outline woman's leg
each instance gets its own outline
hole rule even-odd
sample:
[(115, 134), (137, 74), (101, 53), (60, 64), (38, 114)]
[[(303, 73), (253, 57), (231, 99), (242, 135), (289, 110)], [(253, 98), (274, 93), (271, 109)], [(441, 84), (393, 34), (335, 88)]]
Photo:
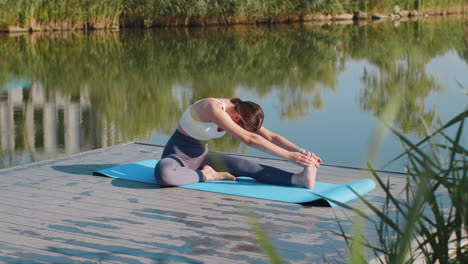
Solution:
[(158, 184), (166, 186), (176, 186), (190, 184), (204, 181), (205, 179), (203, 174), (200, 170), (196, 170), (186, 166), (181, 160), (176, 157), (172, 156), (167, 156), (158, 162), (155, 168), (155, 176)]
[(293, 185), (292, 180), (294, 173), (273, 167), (257, 163), (243, 158), (225, 154), (223, 153), (219, 153), (210, 152), (200, 166), (208, 165), (212, 167), (217, 171), (225, 171), (237, 176), (243, 176), (250, 177), (259, 182), (272, 184), (287, 185)]
[(193, 169), (192, 166), (185, 166), (181, 160), (174, 156), (168, 156), (157, 163), (154, 174), (157, 181), (160, 185), (169, 186), (177, 186), (189, 184), (206, 181), (217, 180), (235, 180), (234, 176), (227, 172), (222, 172), (216, 171), (211, 167), (207, 165), (203, 166), (198, 170)]
[(197, 169), (208, 153), (207, 145), (183, 134), (176, 130), (167, 143), (164, 149), (161, 159), (157, 164), (154, 171), (155, 177), (159, 184), (167, 186), (176, 186), (200, 182), (206, 180), (202, 172)]

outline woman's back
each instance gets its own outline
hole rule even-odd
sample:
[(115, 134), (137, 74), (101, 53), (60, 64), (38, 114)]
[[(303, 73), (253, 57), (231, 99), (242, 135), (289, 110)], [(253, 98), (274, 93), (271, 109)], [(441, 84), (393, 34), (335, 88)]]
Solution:
[(218, 138), (222, 136), (227, 132), (224, 131), (219, 131), (218, 125), (210, 120), (210, 117), (207, 113), (213, 108), (213, 104), (218, 105), (224, 112), (226, 109), (226, 104), (223, 99), (212, 98), (208, 98), (196, 102), (190, 106), (186, 110), (179, 121), (179, 125), (186, 134), (196, 139), (201, 140), (209, 140), (214, 138)]

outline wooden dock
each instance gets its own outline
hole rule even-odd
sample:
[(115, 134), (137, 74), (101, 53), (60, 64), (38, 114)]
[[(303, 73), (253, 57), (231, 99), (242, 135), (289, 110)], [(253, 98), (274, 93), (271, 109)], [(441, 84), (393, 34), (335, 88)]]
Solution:
[[(347, 248), (344, 240), (330, 231), (338, 231), (337, 216), (349, 233), (352, 228), (350, 218), (343, 209), (319, 206), (320, 204), (300, 205), (178, 188), (160, 188), (159, 186), (91, 175), (93, 171), (119, 165), (149, 159), (160, 159), (162, 147), (133, 143), (128, 143), (17, 167), (0, 170), (0, 263), (269, 263), (245, 218), (246, 208), (256, 214), (283, 259), (290, 263), (323, 263), (324, 259), (331, 262), (345, 262)], [(341, 184), (371, 176), (364, 170), (323, 165), (319, 170), (318, 181)], [(269, 165), (276, 166), (293, 171), (300, 171), (299, 167), (283, 160), (247, 157)], [(377, 188), (366, 196), (370, 202), (377, 204), (384, 202), (384, 192)], [(398, 174), (387, 173), (395, 189), (402, 188), (406, 180)], [(375, 236), (370, 227), (364, 227), (369, 237)]]

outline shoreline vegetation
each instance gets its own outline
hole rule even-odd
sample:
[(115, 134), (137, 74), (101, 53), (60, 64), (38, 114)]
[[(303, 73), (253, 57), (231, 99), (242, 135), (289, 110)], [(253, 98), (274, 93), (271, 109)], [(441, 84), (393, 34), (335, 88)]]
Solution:
[(265, 24), (318, 21), (335, 21), (398, 20), (410, 17), (462, 14), (468, 12), (468, 7), (464, 0), (399, 0), (388, 3), (384, 0), (334, 0), (330, 1), (320, 0), (273, 0), (265, 2), (260, 0), (247, 1), (243, 0), (196, 0), (189, 3), (185, 0), (158, 1), (152, 0), (26, 0), (22, 1), (12, 0), (0, 0), (0, 32), (19, 32), (106, 29), (164, 27), (178, 27), (220, 25), (253, 24)]
[[(445, 92), (445, 81), (426, 65), (442, 62), (447, 55), (454, 58), (451, 62), (468, 62), (468, 21), (466, 17), (454, 15), (445, 17), (437, 16), (400, 23), (369, 23), (365, 26), (345, 25), (333, 26), (335, 22), (321, 22), (326, 26), (317, 26), (318, 22), (248, 26), (173, 28), (157, 28), (153, 30), (125, 30), (61, 31), (7, 34), (0, 38), (0, 89), (18, 81), (30, 81), (33, 88), (23, 92), (24, 106), (15, 106), (15, 125), (9, 127), (37, 128), (44, 127), (39, 108), (31, 106), (34, 96), (48, 102), (60, 102), (67, 98), (73, 103), (87, 102), (83, 108), (83, 124), (89, 124), (80, 132), (84, 141), (88, 139), (98, 146), (106, 146), (112, 143), (101, 144), (103, 138), (119, 138), (124, 142), (149, 137), (154, 133), (169, 135), (173, 132), (173, 126), (188, 105), (201, 98), (236, 95), (238, 88), (263, 100), (273, 95), (282, 99), (275, 106), (276, 118), (281, 121), (304, 120), (312, 112), (321, 112), (327, 108), (326, 94), (339, 94), (342, 77), (351, 69), (362, 89), (356, 94), (355, 102), (360, 111), (375, 117), (382, 115), (390, 97), (397, 95), (405, 100), (394, 121), (394, 126), (407, 135), (425, 137), (427, 127), (436, 127), (441, 117), (430, 99)], [(229, 136), (213, 142), (212, 147), (225, 152), (240, 152), (241, 146)], [(24, 139), (26, 134), (18, 132), (14, 146), (17, 151), (28, 150)], [(26, 109), (36, 109), (34, 122), (27, 126), (21, 113)], [(100, 137), (105, 131), (119, 131), (119, 136)], [(62, 144), (65, 130), (60, 130), (58, 144)], [(36, 148), (42, 148), (37, 133)], [(353, 66), (355, 62), (364, 63), (362, 67)], [(60, 129), (64, 128), (63, 122), (57, 125)]]

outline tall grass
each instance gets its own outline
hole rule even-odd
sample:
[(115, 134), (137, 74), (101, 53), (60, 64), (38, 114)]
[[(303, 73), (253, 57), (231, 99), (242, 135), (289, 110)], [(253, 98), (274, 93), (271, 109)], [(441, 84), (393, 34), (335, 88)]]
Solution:
[(351, 247), (351, 256), (362, 256), (366, 250), (358, 248), (352, 248), (353, 243), (362, 245), (375, 256), (376, 261), (382, 263), (413, 263), (420, 260), (426, 263), (468, 263), (468, 211), (466, 207), (468, 199), (468, 151), (463, 143), (467, 138), (464, 130), (465, 122), (468, 117), (468, 110), (465, 110), (418, 143), (414, 143), (394, 129), (392, 130), (401, 140), (406, 150), (404, 154), (408, 161), (407, 184), (400, 194), (391, 189), (390, 181), (384, 181), (375, 170), (371, 170), (374, 177), (387, 196), (382, 208), (377, 207), (371, 203), (360, 197), (366, 208), (371, 210), (377, 217), (377, 219), (367, 216), (363, 209), (350, 207), (342, 203), (342, 206), (353, 211), (369, 223), (373, 225), (377, 235), (377, 241), (369, 241), (361, 236), (352, 236), (341, 231), (341, 234)]
[(242, 18), (246, 21), (257, 21), (264, 22), (279, 16), (299, 16), (305, 13), (317, 12), (326, 13), (332, 13), (353, 12), (357, 10), (391, 12), (396, 4), (405, 9), (415, 9), (439, 7), (460, 7), (464, 5), (463, 0), (396, 0), (392, 1), (380, 0), (271, 0), (267, 1), (257, 0), (198, 0), (194, 1), (180, 0), (0, 0), (0, 26), (16, 25), (21, 26), (27, 26), (29, 22), (34, 21), (44, 24), (56, 23), (91, 24), (104, 23), (108, 25), (115, 24), (119, 21), (121, 25), (131, 25), (150, 26), (156, 23), (175, 21), (179, 24), (197, 23), (214, 17), (218, 23), (223, 23), (232, 18)]
[(117, 23), (122, 11), (124, 0), (0, 0), (0, 25), (11, 25), (28, 26), (33, 20), (39, 24), (48, 25), (56, 23), (70, 23), (71, 25), (88, 24), (92, 24), (98, 22), (104, 22), (110, 24)]
[(271, 242), (268, 234), (261, 224), (258, 220), (254, 212), (249, 210), (245, 205), (245, 214), (250, 230), (254, 233), (256, 240), (260, 247), (263, 251), (270, 263), (275, 264), (280, 264), (285, 262), (280, 255), (277, 250)]
[[(371, 168), (372, 174), (386, 195), (385, 200), (382, 207), (378, 207), (357, 194), (364, 205), (357, 207), (351, 207), (345, 204), (335, 201), (339, 205), (354, 212), (355, 216), (353, 220), (353, 234), (347, 234), (337, 217), (340, 232), (333, 231), (343, 237), (348, 246), (350, 255), (347, 260), (333, 260), (333, 262), (358, 264), (367, 263), (409, 264), (416, 263), (464, 264), (468, 262), (468, 210), (466, 206), (468, 200), (468, 150), (462, 143), (468, 138), (463, 138), (465, 122), (468, 117), (468, 110), (465, 110), (444, 125), (438, 130), (417, 143), (413, 143), (407, 138), (395, 130), (391, 129), (401, 140), (406, 148), (404, 155), (408, 157), (409, 169), (407, 176), (407, 183), (402, 192), (397, 193), (391, 189), (391, 180), (384, 181), (382, 177), (376, 171)], [(247, 218), (251, 229), (256, 236), (258, 243), (271, 263), (284, 263), (277, 251), (273, 247), (264, 229), (250, 211)], [(370, 224), (375, 232), (377, 239), (367, 240), (362, 227), (363, 223)], [(446, 144), (440, 143), (441, 138)], [(455, 128), (455, 131), (446, 131)]]

